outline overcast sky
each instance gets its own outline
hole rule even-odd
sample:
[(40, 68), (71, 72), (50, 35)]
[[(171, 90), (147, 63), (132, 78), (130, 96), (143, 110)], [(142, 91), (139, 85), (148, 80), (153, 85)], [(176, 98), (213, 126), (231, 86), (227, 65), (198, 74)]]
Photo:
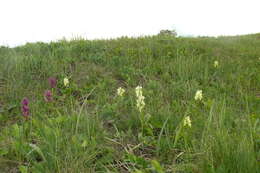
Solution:
[(175, 29), (179, 35), (208, 36), (231, 35), (255, 33), (260, 32), (260, 0), (40, 0), (0, 0), (0, 45), (14, 46), (29, 42), (42, 41), (47, 42), (52, 40), (54, 41), (63, 37), (68, 38), (76, 37), (80, 36), (89, 39), (112, 38), (122, 36), (135, 36), (156, 34), (162, 29)]

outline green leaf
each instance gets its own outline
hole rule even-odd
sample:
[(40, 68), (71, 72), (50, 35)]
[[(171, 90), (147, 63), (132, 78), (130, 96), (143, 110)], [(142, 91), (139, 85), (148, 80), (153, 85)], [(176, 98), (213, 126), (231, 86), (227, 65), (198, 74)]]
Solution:
[(55, 120), (57, 123), (61, 123), (65, 121), (66, 121), (66, 117), (64, 116), (59, 116), (55, 118)]
[(0, 156), (6, 155), (8, 152), (8, 150), (4, 148), (1, 148), (0, 151)]
[(86, 147), (88, 144), (86, 140), (84, 140), (81, 146), (84, 147)]
[(0, 113), (2, 113), (6, 111), (2, 108), (0, 108)]
[(21, 165), (23, 166), (19, 166), (19, 171), (22, 173), (28, 173), (28, 167)]
[(163, 168), (161, 166), (158, 161), (154, 160), (152, 160), (151, 163), (156, 172), (160, 173), (164, 173)]
[(11, 111), (12, 109), (16, 108), (16, 105), (10, 105), (7, 107), (7, 111)]
[(44, 161), (46, 161), (46, 159), (42, 151), (39, 147), (34, 144), (29, 144), (29, 146), (41, 156)]
[(20, 135), (20, 130), (18, 125), (16, 124), (14, 124), (13, 127), (13, 133), (14, 137), (18, 138)]

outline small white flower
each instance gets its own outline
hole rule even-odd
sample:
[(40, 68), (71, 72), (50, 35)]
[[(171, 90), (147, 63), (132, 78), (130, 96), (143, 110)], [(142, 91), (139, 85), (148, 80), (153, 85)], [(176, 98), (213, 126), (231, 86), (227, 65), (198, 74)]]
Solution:
[(189, 116), (187, 116), (184, 118), (183, 125), (186, 126), (191, 127), (191, 120)]
[(125, 92), (125, 89), (124, 89), (120, 87), (117, 89), (117, 95), (122, 97)]
[(64, 78), (64, 82), (63, 80), (64, 84), (64, 86), (68, 86), (69, 82), (69, 79), (68, 78)]
[(197, 90), (197, 91), (194, 98), (196, 100), (202, 100), (203, 96), (202, 94), (202, 90)]
[(216, 69), (219, 65), (219, 62), (218, 61), (214, 61), (214, 66)]

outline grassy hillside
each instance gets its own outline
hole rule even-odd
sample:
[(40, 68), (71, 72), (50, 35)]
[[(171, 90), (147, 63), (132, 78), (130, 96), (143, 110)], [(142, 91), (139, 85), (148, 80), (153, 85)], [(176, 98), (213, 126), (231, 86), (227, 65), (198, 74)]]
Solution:
[[(260, 34), (241, 36), (212, 38), (208, 37), (194, 38), (176, 38), (169, 36), (159, 36), (136, 38), (122, 38), (114, 40), (98, 40), (94, 41), (80, 40), (68, 41), (64, 40), (47, 44), (43, 43), (26, 44), (20, 47), (12, 48), (0, 47), (0, 172), (44, 173), (113, 172), (123, 173), (127, 172), (144, 173), (154, 172), (161, 173), (165, 172), (190, 173), (220, 173), (224, 172), (235, 173), (255, 173), (260, 171), (260, 128), (259, 124), (260, 112)], [(120, 86), (124, 91), (121, 96), (117, 93)], [(202, 95), (195, 96), (198, 90), (202, 90)], [(136, 92), (136, 86), (141, 86), (142, 90)], [(64, 79), (68, 79), (68, 84), (64, 85)], [(48, 79), (52, 80), (51, 86)]]

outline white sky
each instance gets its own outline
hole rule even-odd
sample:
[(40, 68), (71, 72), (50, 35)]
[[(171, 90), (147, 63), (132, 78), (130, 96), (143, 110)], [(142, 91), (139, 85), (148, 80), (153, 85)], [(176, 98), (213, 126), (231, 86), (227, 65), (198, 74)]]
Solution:
[(255, 33), (260, 32), (260, 0), (40, 0), (0, 0), (0, 45), (14, 46), (29, 42), (42, 41), (47, 42), (52, 40), (54, 41), (63, 37), (70, 38), (78, 36), (89, 39), (102, 38), (112, 38), (126, 35), (131, 36), (135, 36), (156, 34), (162, 29), (175, 29), (179, 35), (191, 35), (195, 36), (200, 35), (216, 36), (221, 35), (231, 35)]

